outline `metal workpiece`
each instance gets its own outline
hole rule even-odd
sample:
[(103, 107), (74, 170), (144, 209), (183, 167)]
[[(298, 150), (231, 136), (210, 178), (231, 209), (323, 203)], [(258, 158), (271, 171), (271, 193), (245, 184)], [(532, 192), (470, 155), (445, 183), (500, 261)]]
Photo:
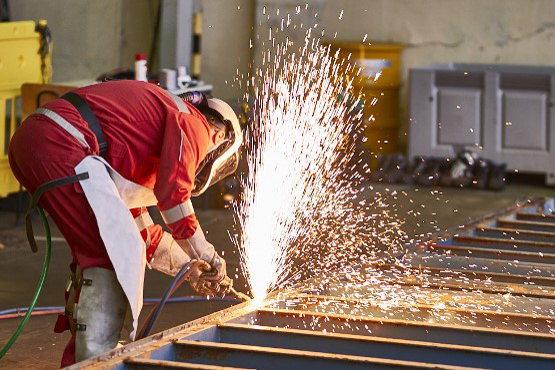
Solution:
[(484, 227), (476, 231), (477, 236), (485, 237), (489, 237), (512, 240), (517, 239), (524, 241), (535, 241), (544, 242), (555, 243), (555, 227), (553, 232), (544, 231), (524, 230), (518, 230), (512, 227), (505, 228), (501, 227)]
[(513, 219), (501, 219), (497, 221), (498, 227), (503, 228), (515, 229), (523, 231), (530, 230), (528, 231), (548, 232), (555, 233), (555, 225), (551, 223), (546, 222), (528, 221)]
[(514, 351), (522, 351), (535, 352), (555, 355), (555, 336), (538, 333), (529, 333), (499, 329), (493, 330), (485, 328), (465, 326), (457, 326), (417, 321), (372, 318), (360, 316), (346, 315), (330, 315), (322, 313), (292, 310), (272, 309), (261, 309), (256, 312), (256, 317), (251, 317), (249, 323), (263, 326), (276, 327), (287, 321), (289, 327), (293, 329), (317, 329), (325, 333), (344, 334), (362, 335), (374, 338), (381, 338), (396, 339), (422, 342), (429, 346), (440, 343), (480, 348), (490, 348)]
[[(437, 295), (433, 292), (420, 292), (414, 290), (410, 292), (395, 292), (386, 294), (390, 296), (399, 294), (399, 302), (369, 302), (364, 299), (345, 299), (333, 297), (312, 296), (294, 306), (288, 302), (270, 306), (272, 308), (279, 308), (284, 309), (286, 305), (290, 308), (312, 312), (323, 312), (334, 315), (339, 314), (355, 315), (373, 318), (418, 321), (451, 325), (469, 326), (474, 325), (495, 329), (503, 329), (518, 330), (545, 333), (552, 333), (551, 321), (555, 321), (555, 315), (551, 313), (551, 308), (545, 306), (552, 302), (545, 302), (539, 303), (540, 299), (534, 299), (535, 302), (526, 302), (515, 307), (512, 305), (519, 300), (503, 302), (487, 299), (491, 297), (456, 294), (454, 292)], [(415, 298), (411, 298), (411, 293), (416, 294)], [(537, 306), (533, 304), (543, 304), (544, 307)], [(423, 303), (428, 299), (430, 303)]]
[(552, 212), (552, 199), (529, 199), (494, 214), (404, 247), (403, 252), (386, 264), (352, 266), (349, 271), (334, 271), (323, 277), (315, 276), (291, 288), (273, 292), (263, 302), (249, 301), (129, 344), (75, 366), (91, 368), (278, 369), (324, 369), (409, 368), (460, 369), (477, 368), (500, 369), (555, 369), (555, 217)]

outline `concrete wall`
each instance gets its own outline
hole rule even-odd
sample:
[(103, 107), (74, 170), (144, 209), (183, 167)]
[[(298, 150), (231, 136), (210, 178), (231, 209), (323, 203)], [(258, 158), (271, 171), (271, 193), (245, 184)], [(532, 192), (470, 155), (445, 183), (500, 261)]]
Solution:
[(55, 82), (94, 78), (100, 74), (118, 67), (132, 67), (134, 62), (134, 53), (142, 51), (146, 53), (150, 50), (158, 0), (151, 0), (10, 0), (12, 20), (31, 20), (46, 19), (52, 32), (54, 41), (53, 60), (53, 77)]
[(238, 86), (235, 77), (245, 80), (249, 72), (252, 58), (252, 50), (249, 42), (252, 37), (254, 21), (255, 0), (202, 0), (204, 18), (202, 40), (202, 79), (214, 85), (214, 95), (227, 100), (233, 100), (239, 98), (244, 93), (244, 89)]
[[(159, 0), (123, 0), (122, 7), (121, 36), (120, 42), (121, 44), (119, 65), (134, 68), (135, 54), (139, 52), (145, 53), (150, 59), (150, 53), (153, 43), (154, 31), (159, 4)], [(158, 69), (155, 56), (149, 63), (150, 67), (156, 70)], [(155, 40), (155, 54), (159, 49), (158, 40)]]
[[(407, 122), (406, 105), (406, 88), (408, 69), (429, 64), (447, 62), (498, 63), (542, 65), (555, 65), (555, 1), (551, 0), (358, 0), (339, 1), (324, 0), (257, 0), (256, 19), (256, 31), (261, 37), (256, 44), (256, 55), (266, 48), (261, 42), (267, 38), (269, 26), (277, 27), (280, 19), (288, 12), (296, 14), (296, 6), (301, 5), (301, 12), (294, 16), (306, 26), (318, 23), (318, 30), (325, 30), (324, 39), (332, 39), (337, 31), (337, 39), (361, 42), (367, 33), (368, 41), (403, 43), (407, 46), (403, 54), (403, 69), (402, 114), (403, 122)], [(298, 29), (285, 31), (294, 38), (305, 33)], [(309, 11), (304, 11), (305, 3), (309, 3)], [(401, 131), (403, 136), (407, 124)], [(265, 6), (267, 15), (262, 14)], [(280, 8), (280, 16), (275, 15)]]
[[(47, 19), (54, 38), (53, 65), (54, 78), (55, 82), (94, 78), (100, 74), (118, 67), (133, 67), (135, 52), (144, 52), (148, 54), (151, 48), (159, 0), (10, 0), (12, 20), (30, 20)], [(202, 42), (202, 77), (206, 82), (214, 85), (214, 93), (223, 99), (234, 100), (242, 95), (242, 90), (238, 88), (234, 82), (235, 76), (247, 76), (252, 54), (249, 42), (252, 36), (255, 4), (255, 0), (202, 0), (204, 15)], [(155, 59), (149, 62), (151, 68), (159, 69)]]

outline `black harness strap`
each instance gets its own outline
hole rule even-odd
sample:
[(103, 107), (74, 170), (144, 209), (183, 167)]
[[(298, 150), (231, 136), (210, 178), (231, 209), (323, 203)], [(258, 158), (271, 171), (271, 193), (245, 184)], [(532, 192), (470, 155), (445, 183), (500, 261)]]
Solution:
[(99, 153), (102, 158), (106, 159), (106, 155), (108, 147), (105, 139), (103, 134), (101, 126), (92, 110), (87, 102), (79, 95), (73, 92), (69, 92), (62, 96), (61, 98), (66, 100), (70, 103), (75, 107), (82, 117), (87, 123), (90, 130), (95, 134), (99, 147)]
[(36, 190), (32, 196), (30, 204), (25, 215), (26, 225), (26, 231), (28, 240), (30, 245), (33, 252), (37, 252), (38, 250), (37, 244), (34, 237), (31, 216), (32, 211), (36, 208), (42, 194), (46, 192), (55, 188), (75, 183), (89, 178), (89, 172), (79, 174), (58, 179), (47, 182), (39, 186)]

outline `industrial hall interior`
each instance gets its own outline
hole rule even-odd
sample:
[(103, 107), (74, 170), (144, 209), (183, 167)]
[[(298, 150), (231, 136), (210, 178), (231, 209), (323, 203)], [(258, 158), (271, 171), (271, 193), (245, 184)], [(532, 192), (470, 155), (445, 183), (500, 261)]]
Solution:
[(555, 0), (0, 0), (0, 369), (390, 369), (555, 369)]

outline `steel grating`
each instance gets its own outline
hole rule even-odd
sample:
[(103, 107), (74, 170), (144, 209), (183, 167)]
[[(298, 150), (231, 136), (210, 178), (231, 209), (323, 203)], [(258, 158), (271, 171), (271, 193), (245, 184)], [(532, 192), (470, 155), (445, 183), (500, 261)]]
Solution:
[(140, 368), (232, 369), (254, 368), (279, 369), (316, 368), (320, 369), (407, 368), (459, 369), (464, 368), (517, 369), (527, 368), (544, 369), (555, 368), (555, 224), (553, 199), (528, 199), (502, 211), (407, 247), (406, 251), (390, 263), (377, 266), (358, 266), (366, 281), (349, 279), (345, 274), (332, 275), (324, 284), (317, 284), (317, 280), (305, 282), (291, 290), (274, 293), (259, 305), (247, 302), (154, 335), (79, 364), (74, 367), (131, 369)]

